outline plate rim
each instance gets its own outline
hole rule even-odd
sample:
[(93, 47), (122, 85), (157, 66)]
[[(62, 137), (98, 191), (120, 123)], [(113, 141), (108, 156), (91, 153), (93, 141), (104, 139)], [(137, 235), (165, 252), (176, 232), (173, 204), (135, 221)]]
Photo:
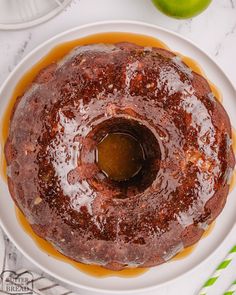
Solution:
[[(33, 55), (39, 50), (59, 38), (67, 35), (76, 31), (87, 29), (91, 27), (102, 26), (108, 26), (112, 24), (119, 25), (134, 25), (143, 26), (158, 30), (176, 37), (183, 40), (197, 49), (211, 61), (226, 79), (234, 91), (236, 96), (236, 88), (228, 76), (218, 64), (206, 51), (202, 49), (193, 41), (185, 37), (180, 34), (170, 30), (157, 25), (146, 22), (129, 20), (110, 20), (93, 22), (82, 25), (76, 26), (62, 32), (46, 40), (42, 43), (37, 46), (26, 55), (17, 65), (7, 77), (4, 81), (0, 87), (0, 95), (5, 88), (8, 83), (12, 78), (17, 70)], [(4, 224), (0, 215), (0, 225), (4, 231), (20, 252), (35, 265), (53, 277), (65, 283), (77, 288), (88, 291), (93, 292), (97, 292), (103, 294), (120, 294), (124, 293), (129, 294), (134, 294), (139, 292), (150, 291), (155, 289), (166, 285), (172, 283), (181, 278), (185, 275), (189, 274), (195, 270), (210, 259), (220, 247), (224, 243), (224, 238), (207, 257), (203, 259), (190, 269), (181, 274), (180, 274), (175, 277), (164, 282), (158, 283), (154, 285), (147, 287), (138, 287), (140, 288), (129, 290), (131, 289), (117, 290), (107, 289), (92, 287), (78, 283), (73, 282), (59, 275), (48, 269), (28, 254), (26, 252), (15, 240), (13, 236), (9, 233)], [(225, 239), (229, 237), (229, 236), (236, 226), (236, 221), (226, 235)], [(1, 174), (0, 178), (2, 178)]]

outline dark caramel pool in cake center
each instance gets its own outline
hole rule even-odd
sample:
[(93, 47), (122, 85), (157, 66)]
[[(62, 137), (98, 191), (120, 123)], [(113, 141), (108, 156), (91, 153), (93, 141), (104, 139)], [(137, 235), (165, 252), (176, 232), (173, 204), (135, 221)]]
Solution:
[(129, 179), (137, 175), (142, 168), (143, 163), (144, 159), (144, 155), (142, 147), (138, 141), (132, 136), (128, 134), (124, 133), (111, 133), (106, 136), (98, 145), (97, 150), (97, 162), (100, 169), (111, 179), (117, 181), (124, 181)]

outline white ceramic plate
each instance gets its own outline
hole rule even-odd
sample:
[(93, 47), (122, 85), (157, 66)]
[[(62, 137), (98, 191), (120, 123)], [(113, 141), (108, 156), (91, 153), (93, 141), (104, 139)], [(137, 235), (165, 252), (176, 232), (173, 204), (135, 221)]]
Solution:
[[(193, 254), (182, 260), (174, 261), (152, 268), (147, 272), (141, 276), (134, 278), (127, 278), (111, 277), (99, 279), (85, 274), (74, 268), (70, 265), (50, 257), (44, 253), (37, 247), (32, 239), (26, 234), (18, 223), (15, 214), (13, 201), (11, 200), (6, 183), (0, 178), (0, 217), (2, 226), (11, 239), (24, 254), (32, 261), (48, 273), (61, 280), (77, 287), (109, 294), (125, 291), (130, 293), (151, 288), (155, 286), (163, 284), (180, 276), (191, 270), (208, 257), (216, 249), (229, 233), (236, 221), (235, 206), (235, 199), (231, 194), (222, 213), (218, 218), (216, 225), (212, 233), (206, 238), (201, 240)], [(232, 124), (236, 127), (236, 118), (235, 114), (236, 104), (236, 92), (229, 80), (222, 71), (209, 56), (189, 41), (167, 30), (143, 23), (124, 21), (113, 21), (93, 24), (75, 28), (56, 36), (35, 49), (26, 57), (22, 61), (15, 69), (8, 78), (0, 90), (0, 117), (1, 119), (7, 106), (13, 90), (17, 82), (21, 77), (23, 73), (29, 69), (52, 48), (59, 43), (101, 32), (129, 32), (143, 34), (153, 36), (165, 42), (172, 50), (177, 51), (198, 61), (206, 73), (208, 78), (219, 87), (223, 94), (224, 98), (224, 105), (231, 119)]]

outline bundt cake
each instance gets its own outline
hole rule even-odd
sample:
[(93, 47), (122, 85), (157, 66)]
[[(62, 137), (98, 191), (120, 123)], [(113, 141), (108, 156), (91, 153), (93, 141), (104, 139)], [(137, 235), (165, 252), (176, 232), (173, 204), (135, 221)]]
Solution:
[(41, 70), (35, 79), (22, 96), (18, 98), (13, 109), (5, 152), (8, 168), (8, 182), (11, 196), (38, 235), (53, 244), (56, 249), (71, 259), (87, 264), (96, 264), (115, 270), (126, 268), (154, 266), (166, 262), (183, 249), (197, 242), (209, 224), (219, 215), (225, 204), (229, 189), (230, 180), (235, 163), (231, 142), (231, 125), (225, 110), (213, 95), (206, 79), (194, 72), (176, 54), (164, 49), (143, 47), (128, 43), (98, 44), (77, 47), (61, 60)]

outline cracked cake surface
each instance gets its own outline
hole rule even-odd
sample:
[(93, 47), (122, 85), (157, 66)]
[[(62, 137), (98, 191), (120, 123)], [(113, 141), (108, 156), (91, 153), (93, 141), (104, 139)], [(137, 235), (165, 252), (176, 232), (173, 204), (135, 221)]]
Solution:
[[(225, 204), (229, 189), (230, 180), (235, 163), (231, 141), (231, 126), (227, 113), (214, 96), (206, 79), (194, 72), (173, 53), (165, 49), (141, 47), (131, 43), (120, 43), (116, 44), (97, 44), (77, 47), (61, 60), (41, 70), (35, 79), (22, 96), (17, 99), (11, 118), (8, 138), (5, 147), (5, 153), (7, 162), (9, 190), (13, 199), (38, 235), (53, 244), (58, 251), (76, 261), (89, 264), (94, 264), (117, 270), (129, 267), (148, 267), (163, 263), (170, 259), (184, 248), (197, 242), (209, 224), (219, 215)], [(97, 164), (96, 155), (96, 148), (106, 134), (121, 132), (133, 135), (142, 146), (145, 157), (142, 167), (134, 177), (125, 181), (116, 181), (106, 176)]]

